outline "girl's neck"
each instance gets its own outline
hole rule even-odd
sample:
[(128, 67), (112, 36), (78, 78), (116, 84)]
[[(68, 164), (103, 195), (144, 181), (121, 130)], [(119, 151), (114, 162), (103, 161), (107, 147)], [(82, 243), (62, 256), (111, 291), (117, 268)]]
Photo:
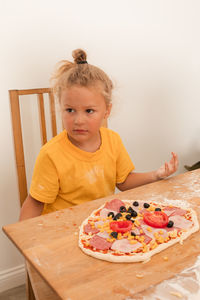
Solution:
[(68, 138), (71, 143), (78, 148), (84, 151), (94, 153), (92, 152), (96, 152), (100, 147), (102, 142), (101, 140), (101, 136), (100, 131), (99, 131), (97, 136), (93, 139), (86, 142), (78, 142), (72, 138), (72, 137), (68, 135)]

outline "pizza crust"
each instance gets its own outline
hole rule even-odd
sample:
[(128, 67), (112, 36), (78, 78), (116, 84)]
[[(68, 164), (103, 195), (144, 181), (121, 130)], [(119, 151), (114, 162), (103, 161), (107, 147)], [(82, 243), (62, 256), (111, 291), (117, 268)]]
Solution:
[[(161, 244), (160, 244), (154, 249), (144, 253), (132, 253), (129, 255), (123, 254), (125, 255), (114, 255), (111, 253), (103, 253), (96, 251), (92, 251), (91, 249), (85, 248), (81, 240), (87, 236), (84, 232), (84, 227), (87, 223), (88, 225), (88, 220), (95, 217), (97, 212), (97, 211), (102, 210), (105, 206), (105, 204), (100, 207), (92, 212), (90, 216), (86, 219), (83, 222), (80, 227), (79, 240), (79, 246), (84, 253), (95, 258), (102, 260), (107, 260), (105, 261), (120, 263), (120, 262), (124, 263), (137, 262), (142, 262), (150, 260), (151, 257), (156, 254), (175, 244), (179, 242), (181, 244), (182, 244), (184, 240), (188, 238), (190, 235), (199, 230), (199, 224), (196, 213), (193, 209), (187, 207), (186, 209), (190, 212), (192, 223), (193, 221), (193, 226), (186, 231), (182, 233), (182, 235), (165, 243)], [(132, 203), (134, 201), (128, 200), (121, 200), (126, 203), (128, 202)], [(159, 206), (167, 206), (160, 203), (153, 203), (158, 205)], [(173, 205), (177, 208), (179, 206)]]

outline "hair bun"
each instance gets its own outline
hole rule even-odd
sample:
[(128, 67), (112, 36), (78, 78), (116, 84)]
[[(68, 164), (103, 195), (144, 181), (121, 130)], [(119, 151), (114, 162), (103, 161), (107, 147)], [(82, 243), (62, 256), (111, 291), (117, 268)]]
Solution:
[(81, 49), (77, 49), (72, 52), (72, 57), (73, 55), (74, 61), (75, 63), (79, 63), (83, 61), (86, 61), (87, 57), (86, 52)]

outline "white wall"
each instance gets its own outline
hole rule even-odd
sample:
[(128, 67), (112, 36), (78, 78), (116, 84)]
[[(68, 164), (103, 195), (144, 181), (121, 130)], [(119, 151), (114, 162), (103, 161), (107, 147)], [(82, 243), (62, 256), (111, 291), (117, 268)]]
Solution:
[[(200, 73), (200, 42), (199, 38), (200, 20), (199, 16), (200, 4), (199, 0), (145, 0), (141, 1), (127, 0), (103, 0), (99, 1), (91, 0), (80, 1), (56, 0), (8, 0), (0, 2), (0, 95), (1, 99), (0, 120), (0, 138), (1, 142), (0, 171), (1, 180), (0, 185), (0, 215), (1, 225), (17, 222), (19, 212), (18, 195), (8, 93), (8, 89), (22, 89), (49, 86), (49, 78), (57, 61), (64, 59), (71, 59), (72, 50), (81, 47), (87, 51), (89, 63), (95, 64), (105, 70), (114, 81), (116, 87), (112, 115), (110, 120), (109, 127), (119, 132), (135, 164), (137, 171), (146, 171), (159, 167), (169, 156), (172, 150), (178, 153), (180, 160), (179, 173), (184, 172), (184, 164), (192, 164), (200, 159), (200, 124), (199, 120), (200, 104), (200, 87), (199, 83)], [(22, 257), (4, 234), (0, 232), (0, 279), (9, 270), (14, 270), (23, 263)], [(39, 150), (39, 146), (31, 136), (28, 148), (34, 155)], [(29, 168), (29, 178), (31, 175), (32, 162)], [(31, 108), (24, 108), (25, 112)]]

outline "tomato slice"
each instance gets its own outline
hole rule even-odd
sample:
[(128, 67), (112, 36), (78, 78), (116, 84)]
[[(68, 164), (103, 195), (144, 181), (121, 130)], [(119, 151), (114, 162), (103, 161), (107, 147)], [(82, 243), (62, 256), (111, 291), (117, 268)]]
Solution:
[(154, 211), (152, 212), (145, 212), (143, 216), (143, 219), (145, 223), (153, 227), (158, 228), (162, 228), (166, 226), (168, 224), (169, 220), (167, 214), (161, 211)]
[(128, 221), (114, 221), (110, 223), (110, 227), (113, 231), (121, 233), (124, 233), (130, 230), (131, 230), (132, 226), (133, 223), (131, 221), (127, 220)]

